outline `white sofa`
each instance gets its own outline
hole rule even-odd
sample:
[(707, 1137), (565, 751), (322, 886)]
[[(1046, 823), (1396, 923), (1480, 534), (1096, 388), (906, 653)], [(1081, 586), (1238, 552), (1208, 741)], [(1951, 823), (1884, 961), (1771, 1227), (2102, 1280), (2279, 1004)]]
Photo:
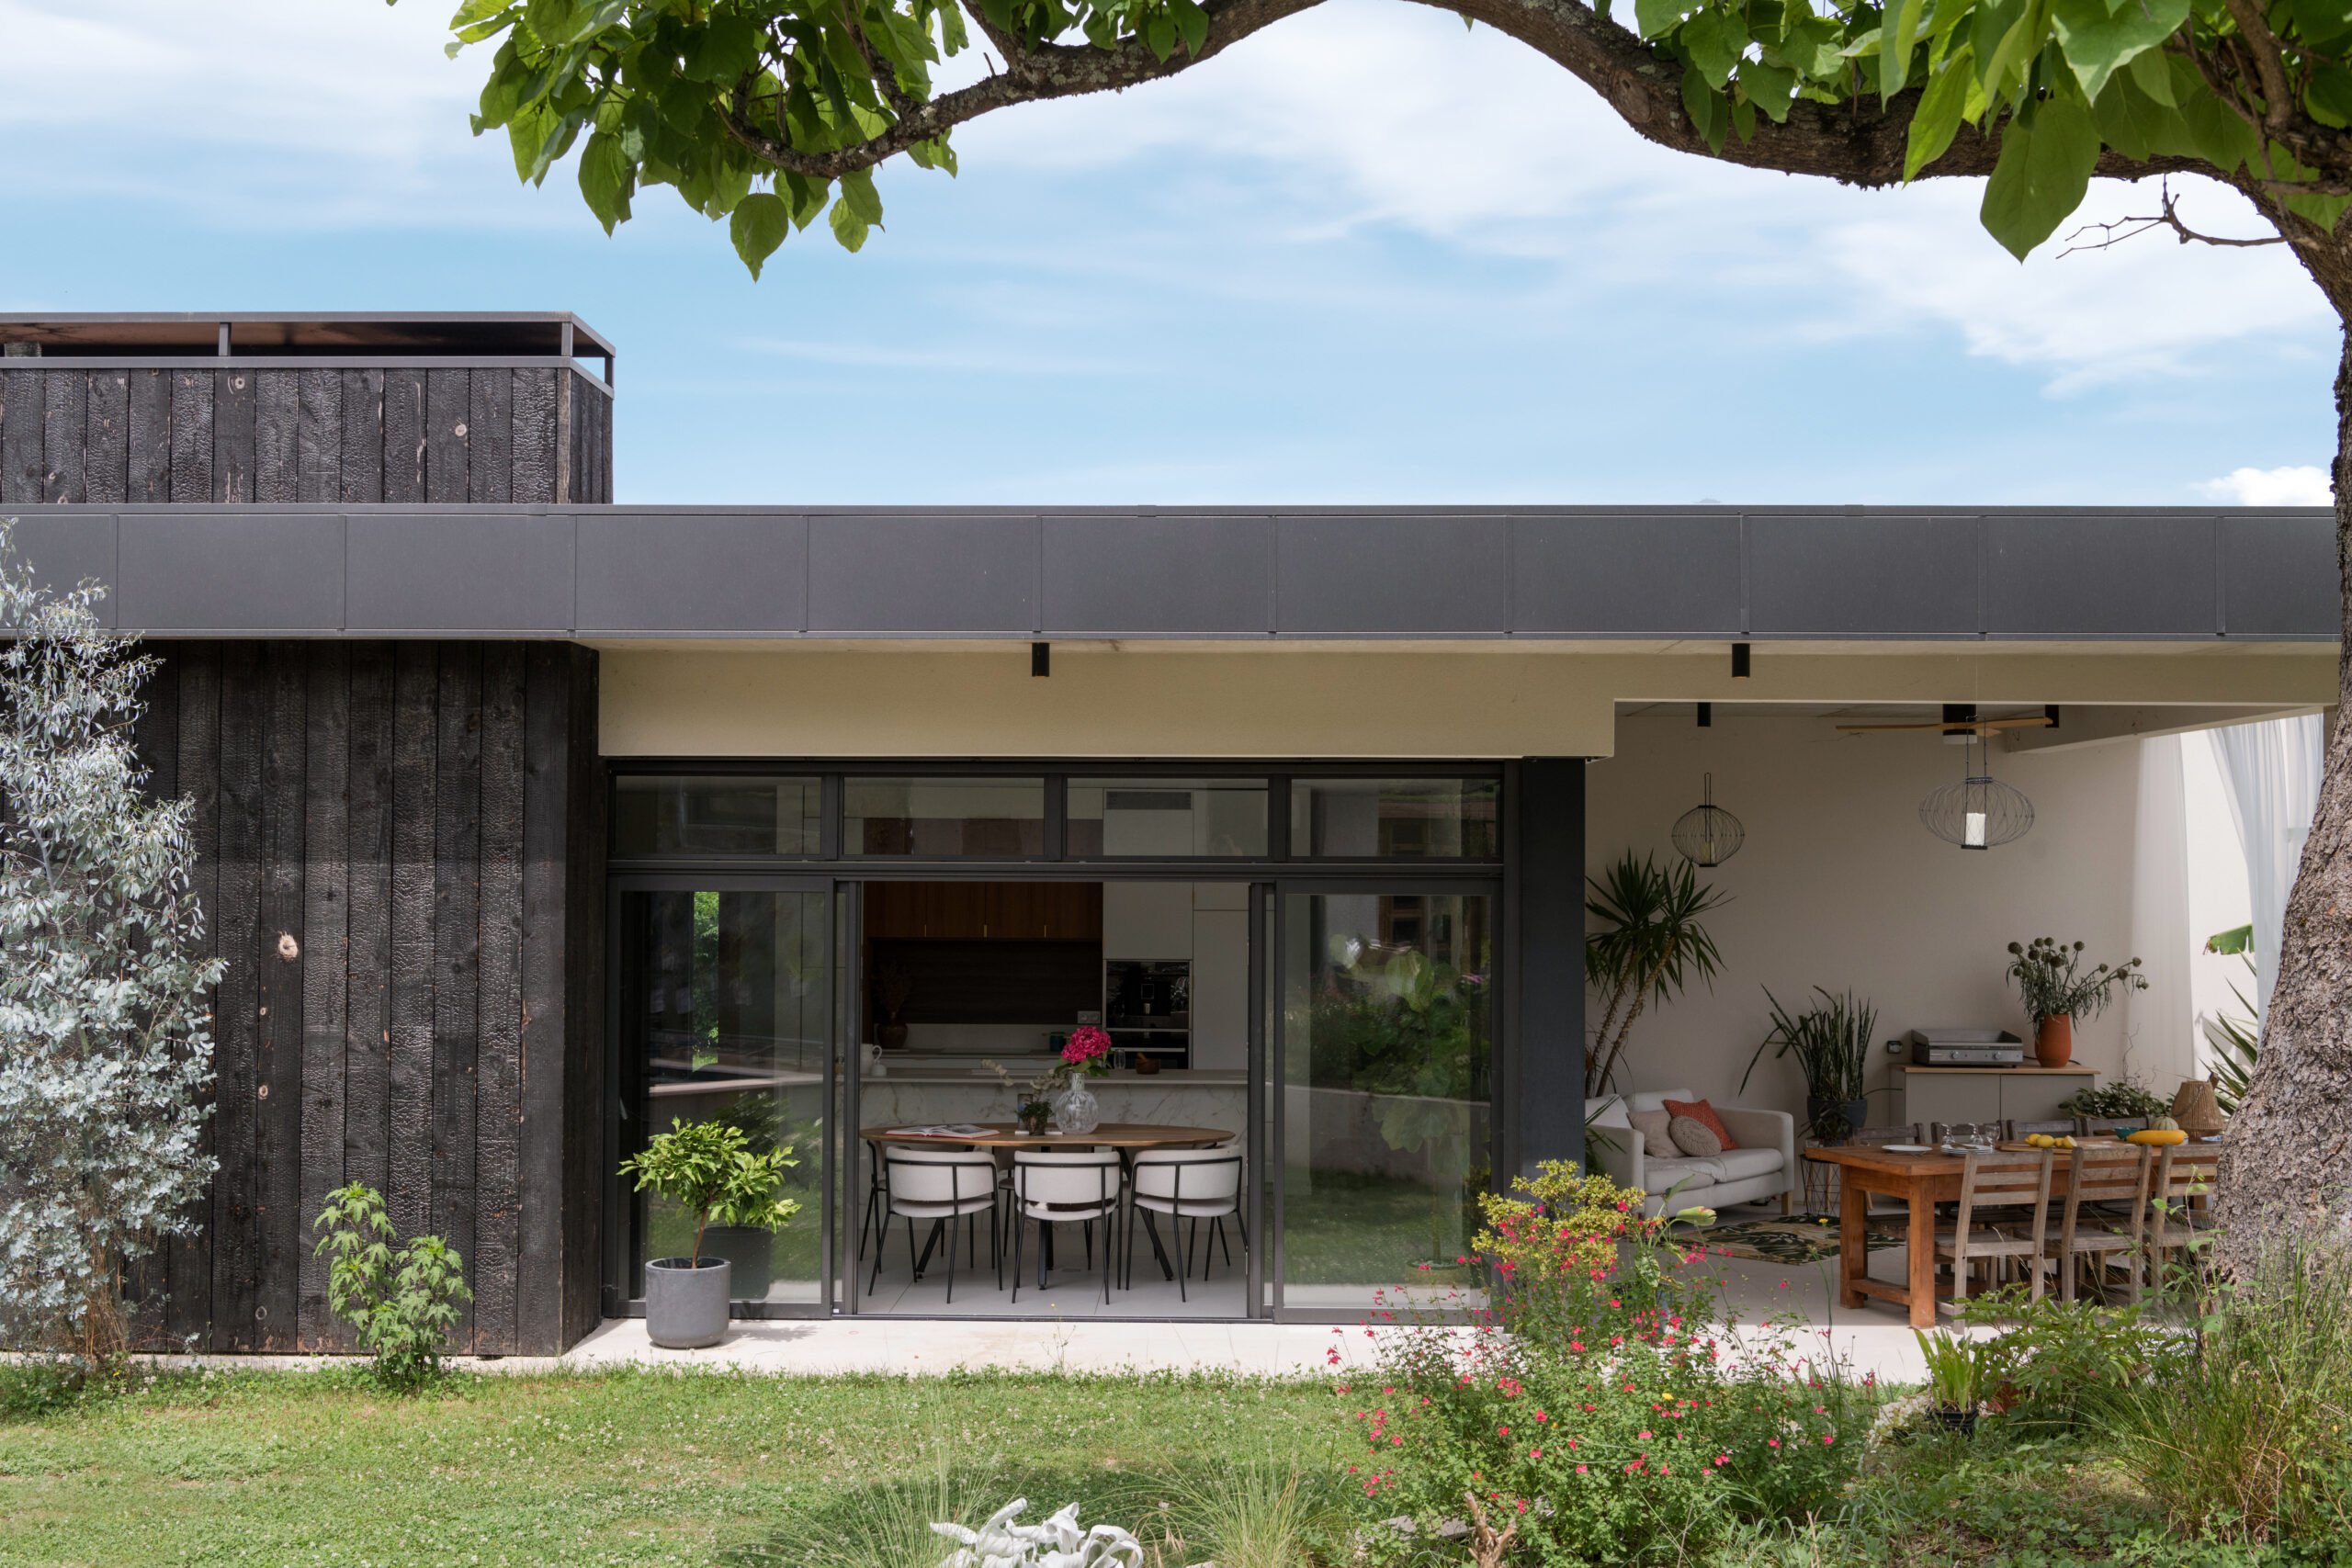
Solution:
[(1724, 1105), (1713, 1109), (1739, 1146), (1714, 1156), (1663, 1158), (1634, 1152), (1628, 1111), (1662, 1110), (1664, 1100), (1694, 1101), (1701, 1097), (1684, 1089), (1674, 1088), (1586, 1100), (1585, 1113), (1589, 1126), (1586, 1167), (1645, 1194), (1644, 1213), (1654, 1217), (1665, 1208), (1669, 1189), (1676, 1211), (1699, 1204), (1713, 1208), (1781, 1196), (1783, 1213), (1792, 1209), (1798, 1178), (1794, 1119), (1789, 1112)]

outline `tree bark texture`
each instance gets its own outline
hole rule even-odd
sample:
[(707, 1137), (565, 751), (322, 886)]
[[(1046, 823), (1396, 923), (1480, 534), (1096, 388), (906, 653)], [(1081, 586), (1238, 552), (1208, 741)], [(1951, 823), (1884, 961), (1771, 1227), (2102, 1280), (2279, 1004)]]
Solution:
[[(2224, 1134), (2213, 1206), (2224, 1231), (2219, 1250), (2223, 1269), (2243, 1279), (2276, 1240), (2297, 1230), (2352, 1242), (2352, 726), (2338, 720), (2326, 750), (2323, 784), (2285, 919), (2278, 971), (2261, 1050), (2247, 1094)], [(2347, 333), (2335, 386), (2339, 445), (2334, 469), (2339, 564), (2347, 624), (2339, 649), (2339, 692), (2352, 676), (2352, 331)], [(2352, 264), (2341, 241), (2295, 247), (2343, 315)]]

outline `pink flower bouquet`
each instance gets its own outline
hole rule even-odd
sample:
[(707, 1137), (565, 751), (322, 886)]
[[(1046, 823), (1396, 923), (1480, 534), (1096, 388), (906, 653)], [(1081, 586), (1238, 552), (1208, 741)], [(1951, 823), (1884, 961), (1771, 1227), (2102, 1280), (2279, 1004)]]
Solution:
[(1080, 1026), (1072, 1032), (1061, 1054), (1063, 1062), (1070, 1072), (1097, 1076), (1108, 1072), (1113, 1043), (1107, 1032), (1096, 1026)]

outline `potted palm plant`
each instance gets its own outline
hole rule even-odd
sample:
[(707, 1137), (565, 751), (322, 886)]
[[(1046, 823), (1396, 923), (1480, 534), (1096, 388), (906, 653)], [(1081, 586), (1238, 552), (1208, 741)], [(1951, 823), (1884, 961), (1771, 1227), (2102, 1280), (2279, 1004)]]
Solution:
[(2075, 1019), (2096, 1015), (2110, 1002), (2117, 991), (2148, 988), (2138, 956), (2117, 967), (2102, 963), (2086, 974), (2080, 972), (2085, 943), (2079, 941), (2068, 945), (2044, 936), (2023, 945), (2012, 942), (2007, 949), (2013, 959), (2007, 970), (2034, 1024), (2036, 1059), (2045, 1068), (2064, 1067), (2071, 1061), (2072, 1026)]
[(1792, 1017), (1767, 987), (1773, 1028), (1758, 1047), (1740, 1087), (1743, 1091), (1766, 1049), (1777, 1043), (1776, 1061), (1794, 1054), (1806, 1083), (1806, 1122), (1814, 1137), (1824, 1143), (1842, 1140), (1866, 1124), (1868, 1110), (1865, 1078), (1875, 1029), (1875, 1008), (1850, 993), (1834, 995), (1815, 986), (1822, 1003)]
[(646, 1268), (646, 1314), (649, 1339), (662, 1348), (691, 1348), (718, 1344), (725, 1336), (732, 1297), (730, 1262), (725, 1258), (702, 1256), (705, 1235), (713, 1224), (774, 1233), (797, 1213), (798, 1202), (778, 1195), (786, 1169), (796, 1166), (788, 1145), (754, 1153), (742, 1128), (721, 1120), (688, 1123), (673, 1118), (672, 1131), (654, 1135), (640, 1153), (621, 1163), (620, 1174), (675, 1204), (695, 1221), (695, 1244), (689, 1256), (649, 1259)]
[(1665, 1002), (1696, 978), (1711, 983), (1720, 965), (1720, 954), (1699, 918), (1728, 899), (1697, 881), (1689, 863), (1667, 871), (1648, 856), (1637, 859), (1629, 850), (1600, 877), (1588, 878), (1594, 894), (1587, 902), (1587, 912), (1601, 923), (1586, 937), (1586, 974), (1601, 995), (1601, 1021), (1588, 1050), (1586, 1098), (1599, 1097), (1610, 1083), (1634, 1022), (1651, 1002)]

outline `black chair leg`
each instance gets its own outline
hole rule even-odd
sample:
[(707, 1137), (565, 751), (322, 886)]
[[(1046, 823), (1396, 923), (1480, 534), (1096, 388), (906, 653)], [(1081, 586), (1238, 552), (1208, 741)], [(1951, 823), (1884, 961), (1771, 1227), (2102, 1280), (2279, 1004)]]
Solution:
[(885, 1236), (882, 1240), (877, 1240), (875, 1251), (876, 1260), (870, 1280), (867, 1292), (870, 1297), (878, 1286), (878, 1280), (884, 1259), (883, 1256)]
[(1164, 1279), (1172, 1281), (1175, 1276), (1170, 1258), (1158, 1233), (1153, 1212), (1147, 1209), (1144, 1213), (1145, 1226), (1156, 1258), (1162, 1269)]
[(1023, 1248), (1025, 1226), (1017, 1206), (1011, 1218), (1012, 1229), (1012, 1301), (1017, 1304), (1023, 1261)]
[(945, 1297), (946, 1303), (952, 1304), (956, 1273), (956, 1228), (954, 1224), (954, 1217), (951, 1213), (944, 1222), (946, 1243), (946, 1258), (948, 1271)]
[(1223, 1227), (1222, 1215), (1215, 1223), (1214, 1231), (1229, 1269), (1233, 1266), (1228, 1240)]
[[(1180, 1288), (1180, 1303), (1187, 1301), (1186, 1285), (1192, 1250), (1191, 1238), (1186, 1235), (1184, 1219), (1180, 1215), (1173, 1220), (1181, 1255), (1181, 1266), (1178, 1271), (1178, 1281)], [(1192, 1235), (1196, 1236), (1198, 1225), (1196, 1220), (1192, 1226)]]

